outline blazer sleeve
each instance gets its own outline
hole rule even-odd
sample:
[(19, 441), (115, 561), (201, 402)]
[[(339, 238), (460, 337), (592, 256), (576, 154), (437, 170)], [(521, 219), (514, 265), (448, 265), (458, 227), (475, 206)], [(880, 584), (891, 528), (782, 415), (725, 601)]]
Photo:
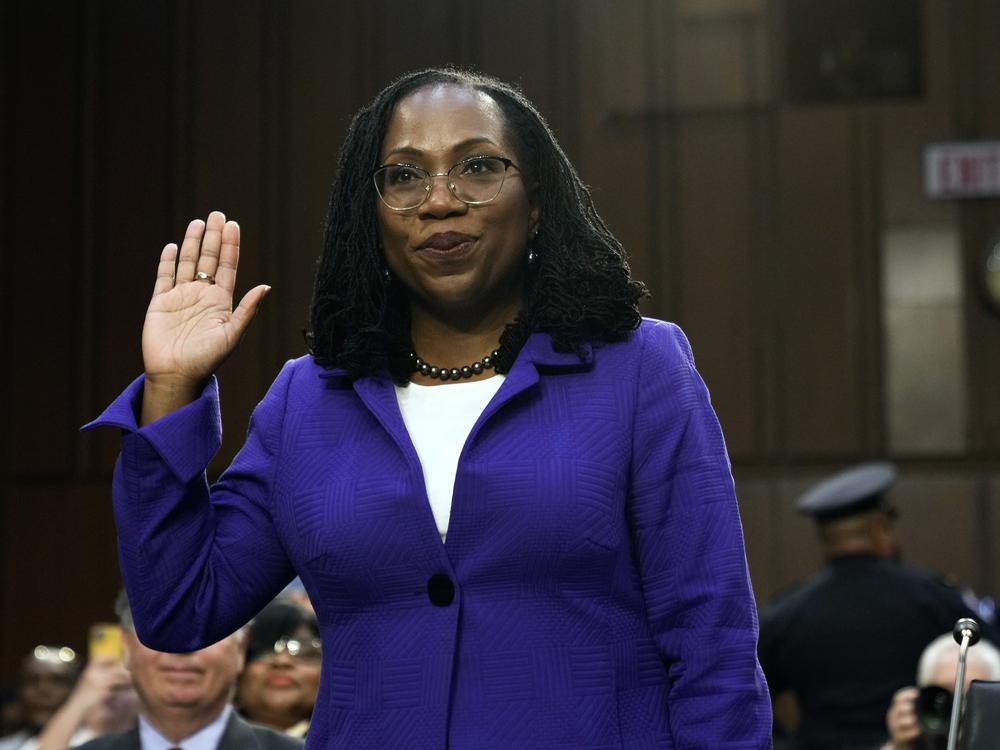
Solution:
[(688, 341), (676, 325), (661, 323), (643, 327), (642, 370), (637, 384), (631, 494), (629, 516), (649, 624), (670, 678), (668, 714), (676, 747), (720, 750), (755, 749), (771, 747), (771, 707), (766, 683), (756, 656), (758, 625), (731, 470), (721, 430), (704, 384), (696, 371)]
[(121, 567), (137, 633), (142, 642), (158, 651), (189, 652), (212, 644), (243, 626), (295, 576), (271, 514), (271, 492), (278, 455), (287, 393), (295, 370), (288, 362), (253, 414), (246, 441), (230, 467), (210, 489), (205, 469), (221, 444), (221, 422), (217, 383), (213, 377), (196, 401), (142, 428), (136, 419), (141, 405), (143, 378), (136, 379), (102, 415), (83, 429), (115, 425), (123, 431), (121, 450), (114, 472), (113, 499)]

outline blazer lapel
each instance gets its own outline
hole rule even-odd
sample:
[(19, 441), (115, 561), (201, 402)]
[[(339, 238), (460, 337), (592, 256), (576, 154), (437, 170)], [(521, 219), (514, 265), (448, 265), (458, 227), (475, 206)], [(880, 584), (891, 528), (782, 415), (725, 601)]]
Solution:
[[(588, 343), (582, 347), (582, 354), (557, 352), (553, 349), (550, 336), (544, 333), (531, 334), (501, 387), (476, 421), (466, 442), (466, 447), (475, 439), (483, 424), (507, 404), (523, 393), (538, 386), (541, 374), (587, 371), (592, 365), (593, 350)], [(368, 410), (391, 437), (406, 457), (409, 465), (419, 479), (420, 488), (424, 487), (423, 471), (411, 439), (403, 421), (391, 378), (386, 374), (362, 377), (353, 383), (353, 388)], [(440, 541), (435, 520), (425, 491), (421, 491), (421, 501), (425, 508), (425, 530), (420, 537)], [(461, 508), (456, 504), (452, 509), (447, 539), (460, 539), (464, 533)], [(332, 368), (321, 375), (332, 388), (350, 388), (352, 385), (343, 370)], [(455, 545), (438, 545), (442, 563), (449, 568), (457, 563)]]
[[(561, 372), (576, 372), (591, 368), (593, 351), (589, 344), (583, 346), (583, 358), (575, 353), (564, 353), (553, 351), (549, 334), (535, 333), (529, 337), (500, 388), (476, 421), (467, 439), (460, 458), (456, 478), (456, 487), (459, 482), (465, 454), (485, 424), (499, 411), (522, 394), (538, 387), (542, 374), (557, 374)], [(460, 501), (453, 503), (449, 525), (448, 536), (449, 543), (444, 547), (453, 568), (459, 568), (463, 556), (470, 548), (471, 539), (467, 541), (466, 536), (475, 525), (468, 515), (466, 509)]]
[(540, 381), (540, 374), (556, 374), (562, 372), (578, 372), (592, 368), (593, 350), (590, 344), (583, 344), (581, 355), (571, 352), (557, 352), (553, 349), (550, 336), (544, 333), (535, 333), (528, 338), (506, 379), (495, 397), (480, 416), (470, 435), (470, 439), (474, 437), (481, 425), (506, 404), (523, 392), (536, 386)]
[(218, 750), (258, 750), (261, 746), (248, 723), (241, 718), (234, 710), (230, 716), (218, 746)]
[(368, 376), (355, 381), (354, 389), (367, 408), (389, 434), (408, 458), (419, 463), (401, 415), (392, 380), (386, 376)]
[(118, 736), (118, 737), (111, 746), (113, 750), (141, 750), (141, 744), (138, 726), (132, 729)]

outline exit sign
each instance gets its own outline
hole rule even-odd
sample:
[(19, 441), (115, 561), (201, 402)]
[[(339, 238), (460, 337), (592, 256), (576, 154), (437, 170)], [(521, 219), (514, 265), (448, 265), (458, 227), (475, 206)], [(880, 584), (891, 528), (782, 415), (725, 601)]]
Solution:
[(925, 147), (924, 156), (924, 178), (926, 194), (932, 198), (975, 198), (1000, 196), (1000, 141), (969, 141), (932, 144)]

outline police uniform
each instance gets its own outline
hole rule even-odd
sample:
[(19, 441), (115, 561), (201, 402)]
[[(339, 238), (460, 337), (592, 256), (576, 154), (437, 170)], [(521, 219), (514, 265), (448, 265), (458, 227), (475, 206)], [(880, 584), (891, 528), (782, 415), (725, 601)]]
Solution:
[[(818, 575), (780, 599), (761, 616), (759, 656), (773, 696), (789, 690), (797, 696), (801, 717), (795, 746), (809, 750), (859, 750), (881, 747), (887, 737), (885, 716), (894, 691), (914, 683), (919, 654), (935, 637), (952, 630), (957, 618), (978, 616), (965, 602), (961, 592), (930, 573), (870, 554), (836, 557)], [(799, 509), (822, 523), (875, 509), (891, 512), (883, 497), (898, 475), (893, 465), (875, 462), (842, 472), (809, 490), (799, 501)]]

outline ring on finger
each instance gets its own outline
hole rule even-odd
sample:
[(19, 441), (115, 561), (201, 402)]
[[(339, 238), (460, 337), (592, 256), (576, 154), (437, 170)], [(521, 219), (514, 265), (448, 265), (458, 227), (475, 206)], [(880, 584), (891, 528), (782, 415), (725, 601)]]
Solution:
[(213, 275), (203, 271), (200, 271), (195, 274), (195, 280), (199, 281), (203, 281), (211, 284), (215, 284), (215, 278)]

